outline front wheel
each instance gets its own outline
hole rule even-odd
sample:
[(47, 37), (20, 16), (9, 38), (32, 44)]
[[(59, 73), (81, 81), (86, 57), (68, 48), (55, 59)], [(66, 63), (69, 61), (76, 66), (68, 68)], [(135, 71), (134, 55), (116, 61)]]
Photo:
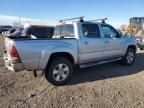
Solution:
[(58, 86), (63, 84), (67, 82), (70, 78), (73, 72), (73, 67), (71, 62), (67, 59), (63, 57), (60, 57), (53, 59), (49, 66), (48, 67), (45, 74), (46, 79), (51, 83), (51, 84), (56, 85)]
[(122, 63), (125, 65), (132, 65), (134, 63), (135, 57), (135, 50), (131, 48), (128, 48), (126, 53), (124, 57), (122, 59)]

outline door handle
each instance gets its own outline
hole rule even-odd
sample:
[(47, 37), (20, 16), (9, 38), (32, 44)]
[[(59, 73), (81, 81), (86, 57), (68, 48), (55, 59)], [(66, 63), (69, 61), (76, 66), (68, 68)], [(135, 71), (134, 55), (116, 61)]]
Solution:
[(88, 45), (88, 41), (84, 41), (86, 42), (83, 42), (83, 44)]

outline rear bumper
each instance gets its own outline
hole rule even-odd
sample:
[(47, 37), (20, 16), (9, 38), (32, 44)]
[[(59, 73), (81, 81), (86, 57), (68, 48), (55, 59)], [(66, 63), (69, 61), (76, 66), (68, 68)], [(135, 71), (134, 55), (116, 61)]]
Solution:
[(6, 53), (4, 53), (4, 57), (5, 65), (8, 70), (16, 72), (24, 70), (24, 69), (23, 65), (19, 62), (14, 62), (11, 60), (9, 58)]

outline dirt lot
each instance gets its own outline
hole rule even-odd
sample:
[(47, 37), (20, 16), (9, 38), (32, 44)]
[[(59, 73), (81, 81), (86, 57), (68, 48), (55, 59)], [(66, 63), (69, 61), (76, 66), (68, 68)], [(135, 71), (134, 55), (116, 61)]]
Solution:
[(16, 73), (5, 70), (2, 54), (3, 46), (3, 40), (0, 35), (0, 108), (75, 108), (73, 107), (80, 108), (124, 108), (122, 107), (129, 108), (144, 108), (144, 52), (138, 51), (136, 58), (135, 64), (132, 66), (122, 66), (116, 63), (111, 63), (83, 69), (75, 70), (72, 80), (68, 84), (64, 86), (58, 87), (53, 86), (46, 81), (41, 79), (41, 74), (39, 74), (37, 78), (33, 78), (33, 73), (31, 72), (24, 71)]

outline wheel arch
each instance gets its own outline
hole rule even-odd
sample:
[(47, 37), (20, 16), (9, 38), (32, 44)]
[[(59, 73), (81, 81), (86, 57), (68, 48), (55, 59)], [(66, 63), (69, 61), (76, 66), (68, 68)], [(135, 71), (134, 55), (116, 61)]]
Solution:
[(137, 52), (137, 48), (136, 45), (130, 44), (131, 45), (127, 45), (124, 49), (124, 53), (122, 54), (126, 55), (125, 54), (129, 48), (133, 49), (135, 52), (136, 53)]
[(127, 49), (131, 48), (132, 49), (135, 51), (136, 54), (137, 48), (135, 45), (129, 45)]
[(71, 60), (69, 61), (73, 64), (71, 65), (75, 65), (75, 59), (74, 58), (70, 53), (66, 52), (56, 52), (51, 54), (46, 66), (46, 69), (48, 67), (54, 58), (59, 57), (63, 57), (69, 60)]

